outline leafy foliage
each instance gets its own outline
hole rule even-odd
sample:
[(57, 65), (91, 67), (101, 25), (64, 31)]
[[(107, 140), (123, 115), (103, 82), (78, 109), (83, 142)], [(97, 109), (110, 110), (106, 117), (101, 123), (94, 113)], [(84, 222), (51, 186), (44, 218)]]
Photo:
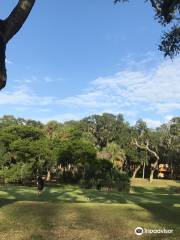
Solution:
[[(140, 171), (143, 165), (148, 175), (156, 157), (151, 152), (153, 151), (159, 156), (160, 162), (168, 164), (175, 169), (179, 166), (179, 130), (180, 122), (178, 117), (173, 119), (168, 123), (155, 130), (149, 129), (143, 120), (138, 120), (135, 126), (130, 126), (124, 119), (122, 115), (105, 114), (101, 115), (93, 115), (80, 121), (70, 121), (63, 124), (53, 121), (45, 124), (31, 120), (17, 119), (12, 116), (5, 116), (0, 119), (1, 128), (0, 129), (0, 180), (3, 182), (19, 182), (24, 183), (33, 179), (39, 174), (44, 175), (49, 181), (52, 177), (56, 177), (59, 181), (67, 183), (78, 183), (87, 188), (94, 187), (98, 189), (105, 188), (110, 189), (128, 190), (130, 176), (134, 175), (135, 171)], [(179, 173), (175, 170), (171, 177), (177, 178)], [(135, 138), (141, 148), (132, 143)], [(145, 147), (148, 142), (149, 153)]]

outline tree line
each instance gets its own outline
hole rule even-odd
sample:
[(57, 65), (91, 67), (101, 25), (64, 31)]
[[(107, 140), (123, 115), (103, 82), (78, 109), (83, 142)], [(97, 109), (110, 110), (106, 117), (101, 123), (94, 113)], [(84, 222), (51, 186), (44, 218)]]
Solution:
[(20, 118), (16, 118), (13, 116), (3, 116), (0, 120), (0, 181), (3, 183), (21, 183), (25, 184), (36, 178), (37, 174), (43, 174), (49, 182), (53, 178), (60, 182), (67, 183), (76, 183), (88, 188), (95, 187), (98, 189), (105, 187), (109, 189), (128, 190), (130, 178), (141, 177), (148, 178), (152, 181), (154, 177), (158, 177), (158, 170), (159, 164), (168, 164), (169, 168), (167, 178), (177, 179), (179, 177), (180, 157), (180, 117), (173, 118), (167, 123), (155, 129), (148, 128), (146, 122), (141, 119), (137, 121), (135, 125), (131, 126), (124, 118), (122, 114), (116, 115), (105, 113), (101, 115), (92, 115), (81, 120), (77, 121), (68, 121), (64, 123), (60, 123), (56, 121), (51, 121), (46, 124), (37, 121)]

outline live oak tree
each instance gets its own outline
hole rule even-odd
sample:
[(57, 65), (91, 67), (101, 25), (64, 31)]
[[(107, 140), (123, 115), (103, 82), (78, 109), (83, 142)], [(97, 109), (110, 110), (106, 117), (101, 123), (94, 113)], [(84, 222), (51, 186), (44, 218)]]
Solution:
[[(177, 55), (179, 54), (180, 50), (180, 6), (180, 0), (147, 0), (145, 1), (150, 3), (155, 13), (155, 19), (157, 19), (160, 24), (164, 27), (166, 26), (170, 26), (170, 30), (164, 33), (161, 39), (161, 42), (159, 46), (159, 50), (163, 52), (165, 57), (166, 56), (170, 56), (172, 58)], [(122, 2), (126, 2), (130, 0), (114, 0), (114, 3)]]
[(160, 149), (159, 146), (162, 138), (160, 133), (156, 131), (151, 130), (147, 128), (146, 123), (141, 120), (140, 120), (136, 122), (136, 127), (139, 131), (139, 135), (138, 137), (133, 139), (132, 142), (133, 145), (136, 146), (137, 150), (145, 151), (147, 155), (146, 158), (140, 163), (144, 165), (142, 166), (145, 166), (145, 161), (147, 164), (147, 160), (146, 160), (149, 154), (149, 158), (148, 160), (150, 164), (150, 175), (149, 180), (151, 181), (153, 180), (155, 171), (158, 171), (158, 167), (160, 158), (159, 153)]
[[(141, 119), (139, 119), (136, 123), (134, 129), (134, 133), (132, 137), (130, 154), (131, 153), (132, 160), (135, 164), (135, 168), (133, 172), (132, 178), (136, 178), (136, 176), (140, 169), (143, 167), (143, 179), (145, 175), (145, 168), (147, 164), (148, 160), (147, 152), (146, 149), (139, 147), (141, 145), (142, 147), (146, 141), (148, 137), (148, 133), (149, 133), (146, 123)], [(138, 141), (138, 146), (137, 144)]]
[(151, 168), (150, 179), (151, 183), (153, 181), (154, 173), (158, 168), (159, 158), (159, 156), (157, 152), (151, 149), (149, 145), (149, 141), (147, 140), (145, 144), (139, 144), (137, 140), (135, 138), (133, 142), (138, 148), (139, 148), (148, 152), (154, 156), (155, 158), (155, 160), (153, 164), (151, 164)]
[(157, 131), (161, 136), (161, 140), (159, 148), (160, 148), (160, 155), (161, 163), (166, 164), (168, 164), (170, 172), (170, 176), (173, 180), (173, 178), (177, 178), (178, 173), (178, 169), (180, 169), (180, 117), (176, 117), (172, 119), (166, 124), (164, 124), (157, 129)]
[(43, 133), (39, 129), (35, 129), (30, 126), (13, 124), (8, 126), (2, 127), (0, 130), (0, 150), (1, 166), (0, 177), (3, 176), (4, 182), (12, 181), (12, 182), (21, 180), (22, 181), (24, 177), (31, 176), (33, 172), (36, 172), (37, 166), (35, 165), (39, 165), (40, 161), (36, 159), (37, 155), (37, 151), (35, 143), (41, 141), (39, 140), (43, 137)]
[(7, 44), (20, 29), (26, 20), (36, 0), (19, 0), (18, 3), (11, 13), (6, 19), (2, 20), (0, 20), (0, 90), (5, 87), (7, 78), (6, 69), (5, 58), (6, 46)]
[(85, 131), (93, 135), (93, 136), (95, 140), (96, 147), (97, 147), (101, 150), (108, 145), (108, 143), (112, 142), (115, 140), (117, 132), (117, 129), (118, 117), (117, 117), (112, 114), (106, 113), (101, 114), (103, 115), (92, 115), (84, 119), (82, 123)]

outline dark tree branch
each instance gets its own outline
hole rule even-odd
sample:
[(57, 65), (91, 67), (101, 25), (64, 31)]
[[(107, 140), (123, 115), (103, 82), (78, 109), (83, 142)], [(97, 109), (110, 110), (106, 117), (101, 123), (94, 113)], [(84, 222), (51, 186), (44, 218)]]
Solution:
[(179, 7), (180, 9), (180, 0), (168, 0), (164, 1), (161, 1), (159, 5), (160, 10), (159, 13), (157, 12), (158, 17), (162, 19), (162, 23), (165, 24), (169, 24), (173, 19), (174, 21), (174, 18), (175, 12), (179, 12), (180, 11)]
[(160, 11), (159, 7), (157, 5), (154, 0), (149, 0), (153, 8), (158, 12)]
[(9, 17), (4, 20), (0, 20), (0, 90), (5, 87), (7, 78), (5, 62), (5, 57), (6, 45), (11, 38), (18, 32), (26, 20), (36, 0), (19, 0), (18, 3), (9, 16)]
[(163, 52), (165, 57), (168, 56), (172, 59), (175, 56), (179, 54), (180, 50), (180, 27), (176, 26), (173, 26), (170, 32), (165, 32), (162, 38), (161, 43), (159, 47), (159, 50)]
[(19, 0), (19, 1), (17, 5), (13, 10), (7, 19), (4, 20), (5, 28), (5, 32), (4, 39), (6, 43), (18, 32), (26, 20), (33, 6), (34, 6), (35, 0)]

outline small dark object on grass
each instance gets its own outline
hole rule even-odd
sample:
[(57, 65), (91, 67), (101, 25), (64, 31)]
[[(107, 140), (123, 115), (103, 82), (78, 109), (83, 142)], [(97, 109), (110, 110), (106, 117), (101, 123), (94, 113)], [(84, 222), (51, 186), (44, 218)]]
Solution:
[(42, 191), (44, 187), (44, 182), (41, 176), (38, 176), (37, 179), (37, 186), (38, 194), (37, 192), (38, 196), (43, 193), (42, 192)]

